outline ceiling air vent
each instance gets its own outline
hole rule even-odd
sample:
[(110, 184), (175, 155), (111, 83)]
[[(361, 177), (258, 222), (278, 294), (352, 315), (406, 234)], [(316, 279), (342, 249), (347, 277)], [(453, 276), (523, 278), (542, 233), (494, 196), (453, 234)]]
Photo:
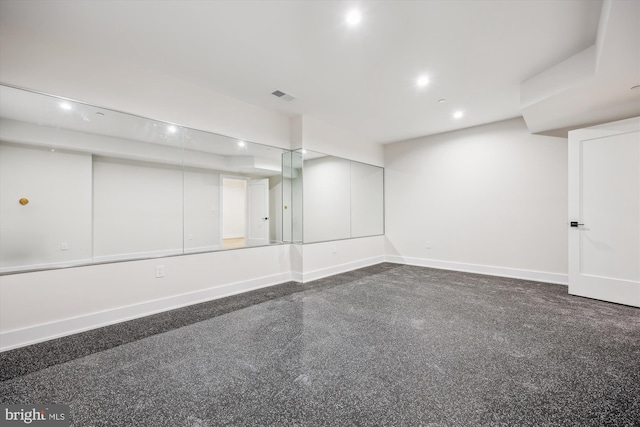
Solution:
[(277, 97), (287, 101), (291, 101), (295, 99), (295, 97), (280, 90), (276, 90), (271, 94)]

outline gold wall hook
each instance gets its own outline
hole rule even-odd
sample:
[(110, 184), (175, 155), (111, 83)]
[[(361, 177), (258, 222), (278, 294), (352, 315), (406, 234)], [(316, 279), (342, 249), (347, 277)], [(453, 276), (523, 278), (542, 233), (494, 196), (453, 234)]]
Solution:
[(25, 204), (26, 206), (29, 202), (30, 201), (26, 198), (21, 198), (20, 200), (19, 198), (19, 203), (24, 206)]

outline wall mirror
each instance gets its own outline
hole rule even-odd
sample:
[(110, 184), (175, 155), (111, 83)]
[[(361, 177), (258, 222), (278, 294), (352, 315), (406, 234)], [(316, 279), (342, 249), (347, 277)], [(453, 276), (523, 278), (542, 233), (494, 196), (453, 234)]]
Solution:
[[(0, 273), (146, 258), (283, 243), (292, 239), (291, 189), (292, 155), (290, 151), (192, 129), (11, 87), (0, 86)], [(288, 175), (284, 180), (283, 164)]]
[[(301, 188), (302, 196), (302, 242), (308, 243), (380, 235), (384, 234), (384, 168), (306, 150), (299, 150), (292, 153), (298, 160), (299, 169), (295, 173), (292, 195), (296, 197), (296, 188)], [(297, 221), (294, 221), (293, 229), (295, 234)]]

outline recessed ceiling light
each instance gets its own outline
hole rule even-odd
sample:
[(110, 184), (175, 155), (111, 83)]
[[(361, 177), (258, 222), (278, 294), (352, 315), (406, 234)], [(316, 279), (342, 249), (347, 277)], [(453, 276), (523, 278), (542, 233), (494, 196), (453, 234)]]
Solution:
[(428, 76), (422, 75), (424, 76), (421, 76), (416, 79), (416, 83), (418, 87), (426, 87), (429, 83), (430, 80), (429, 80)]
[(445, 103), (446, 101), (446, 99), (440, 99), (439, 98), (438, 103)]
[(177, 131), (177, 127), (172, 125), (170, 125), (167, 127), (167, 131), (170, 133), (176, 133)]
[(63, 102), (59, 104), (61, 109), (66, 110), (70, 110), (72, 109), (72, 105), (70, 103), (66, 102)]
[(237, 145), (240, 147), (245, 147), (246, 145), (247, 144), (243, 141), (238, 141)]
[(307, 150), (303, 149), (301, 151), (302, 154), (306, 154), (307, 152)]
[(640, 88), (640, 84), (638, 85), (633, 86), (632, 85), (631, 90)]
[(462, 111), (456, 111), (453, 115), (453, 116), (455, 119), (459, 119), (463, 117), (464, 116), (464, 112)]
[(361, 21), (362, 17), (361, 13), (357, 10), (354, 9), (347, 13), (346, 17), (346, 21), (349, 26), (357, 26)]

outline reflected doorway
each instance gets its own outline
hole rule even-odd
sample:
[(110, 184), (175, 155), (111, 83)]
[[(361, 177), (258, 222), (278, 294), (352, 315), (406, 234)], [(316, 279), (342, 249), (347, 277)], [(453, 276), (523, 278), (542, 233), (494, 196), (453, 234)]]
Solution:
[(221, 215), (222, 222), (222, 245), (223, 249), (228, 249), (242, 247), (246, 246), (246, 236), (247, 182), (245, 179), (222, 178), (222, 217)]
[(222, 193), (221, 198), (222, 214), (221, 218), (222, 242), (223, 249), (230, 249), (251, 246), (267, 245), (270, 243), (269, 232), (269, 179), (244, 179), (240, 177), (222, 177)]

